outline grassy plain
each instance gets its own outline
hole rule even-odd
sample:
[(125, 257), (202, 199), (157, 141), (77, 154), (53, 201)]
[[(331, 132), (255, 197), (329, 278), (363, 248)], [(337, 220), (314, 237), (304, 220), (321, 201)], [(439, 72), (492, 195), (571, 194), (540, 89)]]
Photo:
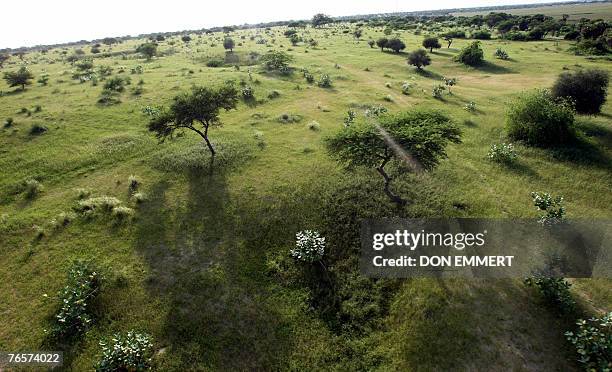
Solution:
[[(499, 11), (515, 15), (521, 15), (542, 14), (560, 19), (565, 14), (569, 15), (568, 21), (578, 22), (581, 18), (596, 19), (602, 19), (608, 21), (612, 19), (612, 3), (607, 2), (605, 3), (599, 3), (591, 4), (587, 3), (583, 4), (558, 4), (546, 6), (527, 8), (506, 9)], [(480, 12), (480, 11), (453, 12), (453, 15), (460, 16), (471, 16), (480, 14), (484, 15), (489, 13), (489, 11)]]
[[(221, 34), (194, 36), (188, 45), (173, 37), (174, 46), (161, 42), (160, 52), (168, 54), (146, 62), (137, 55), (94, 59), (96, 65), (125, 66), (126, 77), (137, 64), (144, 68), (143, 75), (131, 75), (133, 88), (142, 77), (144, 92), (138, 97), (124, 91), (119, 105), (105, 107), (95, 104), (104, 84), (78, 83), (70, 78), (71, 65), (62, 61), (61, 49), (25, 55), (25, 60), (36, 77), (45, 70), (51, 77), (48, 87), (32, 85), (24, 92), (14, 92), (0, 81), (0, 118), (14, 117), (15, 126), (0, 130), (0, 214), (3, 220), (0, 241), (0, 350), (36, 350), (43, 343), (46, 319), (55, 307), (42, 294), (53, 295), (63, 285), (66, 270), (73, 258), (91, 258), (102, 267), (106, 284), (96, 306), (98, 317), (95, 325), (66, 357), (72, 370), (90, 369), (99, 355), (98, 339), (133, 328), (151, 332), (156, 343), (156, 368), (163, 370), (274, 370), (278, 369), (397, 370), (465, 369), (570, 370), (576, 368), (562, 336), (566, 324), (545, 308), (537, 294), (516, 280), (408, 280), (398, 284), (384, 311), (369, 319), (374, 326), (361, 333), (339, 332), (308, 305), (308, 291), (285, 286), (268, 274), (267, 256), (286, 252), (293, 244), (295, 231), (310, 228), (324, 231), (332, 215), (339, 224), (359, 206), (372, 206), (372, 213), (389, 213), (392, 208), (382, 193), (382, 182), (373, 171), (345, 172), (325, 152), (322, 139), (340, 129), (347, 110), (366, 104), (382, 104), (393, 111), (422, 106), (441, 109), (454, 118), (463, 130), (463, 143), (450, 146), (447, 158), (434, 172), (398, 178), (397, 189), (414, 201), (403, 213), (409, 216), (536, 217), (529, 192), (548, 191), (566, 197), (568, 217), (611, 217), (612, 187), (612, 104), (608, 102), (599, 116), (578, 118), (583, 140), (581, 148), (546, 150), (517, 145), (520, 165), (510, 168), (487, 161), (490, 144), (505, 141), (504, 112), (511, 99), (522, 90), (549, 87), (560, 72), (595, 66), (612, 71), (609, 61), (576, 56), (567, 51), (571, 43), (557, 39), (530, 43), (494, 40), (482, 42), (488, 64), (480, 68), (467, 68), (451, 59), (469, 40), (458, 40), (432, 54), (432, 63), (423, 74), (406, 64), (406, 56), (370, 48), (365, 41), (382, 36), (382, 29), (366, 29), (361, 41), (331, 29), (306, 29), (299, 34), (319, 40), (319, 47), (291, 46), (278, 27), (266, 35), (264, 30), (233, 31), (237, 54), (264, 53), (269, 49), (290, 50), (296, 68), (306, 68), (318, 78), (323, 72), (331, 75), (334, 88), (324, 89), (306, 83), (298, 71), (290, 78), (264, 73), (259, 66), (250, 66), (254, 81), (249, 81), (248, 66), (209, 68), (204, 63), (210, 56), (224, 56)], [(244, 104), (222, 115), (223, 127), (212, 130), (211, 140), (224, 149), (216, 171), (186, 172), (184, 164), (200, 160), (205, 148), (192, 132), (162, 145), (146, 130), (147, 117), (140, 111), (147, 105), (165, 104), (192, 85), (216, 85), (228, 79), (245, 80), (265, 102), (251, 106)], [(51, 219), (75, 206), (77, 188), (87, 188), (97, 195), (114, 196), (137, 209), (134, 221), (118, 226), (106, 219), (78, 220), (37, 240), (31, 226), (46, 226)], [(611, 310), (609, 281), (579, 281), (573, 295), (596, 309)], [(128, 199), (128, 176), (137, 175), (149, 200), (137, 207)], [(458, 85), (440, 101), (430, 93), (444, 76), (458, 78)], [(45, 188), (38, 198), (27, 201), (22, 192), (24, 180), (36, 177)], [(370, 288), (365, 284), (345, 294), (347, 305), (363, 306), (358, 297)], [(400, 32), (410, 51), (420, 46), (423, 36)], [(277, 121), (284, 112), (303, 116), (299, 123), (287, 124)], [(113, 52), (133, 50), (141, 41), (130, 41), (111, 48)], [(269, 48), (248, 38), (258, 34), (277, 41)], [(33, 136), (27, 131), (36, 122), (50, 129), (43, 135)], [(505, 49), (512, 59), (503, 62), (492, 57), (496, 47)], [(402, 95), (401, 86), (406, 80), (414, 85), (409, 95)], [(43, 109), (28, 116), (18, 111), (38, 105)], [(477, 104), (475, 114), (463, 109), (470, 100)], [(259, 146), (254, 132), (261, 131), (266, 145)], [(306, 125), (315, 119), (321, 128), (315, 132)], [(21, 62), (15, 59), (3, 69), (14, 70)], [(277, 99), (265, 98), (274, 89), (281, 93)]]

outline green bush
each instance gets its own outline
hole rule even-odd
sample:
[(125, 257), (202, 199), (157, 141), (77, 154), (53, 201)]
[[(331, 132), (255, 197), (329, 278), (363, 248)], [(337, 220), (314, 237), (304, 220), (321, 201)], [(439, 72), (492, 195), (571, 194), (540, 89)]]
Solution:
[(573, 311), (575, 307), (575, 303), (571, 296), (570, 290), (571, 284), (563, 278), (557, 277), (533, 277), (525, 279), (525, 284), (529, 286), (535, 286), (542, 294), (545, 300), (550, 304), (559, 308), (560, 312), (569, 313)]
[(82, 261), (78, 261), (73, 264), (68, 273), (66, 285), (60, 291), (57, 296), (58, 308), (53, 318), (52, 324), (48, 332), (51, 337), (55, 339), (66, 339), (78, 335), (87, 329), (93, 322), (93, 315), (91, 309), (91, 303), (99, 293), (101, 282), (100, 274), (88, 263)]
[(584, 366), (587, 371), (608, 371), (612, 370), (612, 312), (610, 312), (600, 318), (592, 318), (587, 321), (582, 319), (577, 322), (578, 329), (574, 332), (566, 332), (566, 337), (574, 346), (579, 356), (578, 361)]
[(543, 224), (551, 224), (556, 223), (564, 219), (565, 213), (564, 200), (562, 196), (558, 196), (554, 198), (548, 193), (531, 192), (534, 205), (539, 211), (544, 213), (542, 214), (539, 221)]
[(456, 58), (457, 61), (470, 66), (477, 66), (483, 63), (484, 59), (484, 53), (480, 45), (480, 41), (476, 41), (463, 48)]
[(34, 179), (30, 179), (25, 181), (25, 197), (28, 199), (33, 199), (39, 195), (42, 192), (43, 188), (42, 184), (38, 181)]
[(530, 144), (538, 146), (548, 146), (561, 144), (569, 142), (574, 136), (574, 110), (569, 102), (556, 100), (548, 90), (535, 90), (537, 91), (528, 92), (521, 94), (517, 99), (510, 103), (507, 113), (506, 124), (508, 135), (515, 140), (522, 140)]
[(332, 85), (332, 81), (331, 77), (327, 74), (322, 74), (318, 83), (318, 86), (324, 88), (330, 88)]
[(607, 71), (596, 69), (589, 69), (587, 70), (581, 70), (574, 73), (564, 72), (557, 79), (552, 89), (552, 93), (555, 98), (565, 98), (569, 99), (574, 103), (576, 111), (580, 113), (591, 114), (599, 113), (606, 100), (608, 83), (609, 83), (609, 75)]
[(472, 33), (471, 36), (472, 39), (483, 40), (490, 40), (491, 38), (491, 34), (489, 31), (483, 30), (477, 30)]
[(500, 143), (499, 145), (495, 144), (491, 145), (490, 152), (489, 150), (488, 157), (489, 159), (495, 162), (502, 163), (511, 163), (515, 161), (517, 157), (513, 144)]
[(116, 333), (110, 341), (101, 341), (100, 345), (102, 348), (102, 357), (96, 366), (96, 372), (137, 371), (149, 371), (153, 352), (153, 347), (151, 337), (147, 334), (129, 331), (124, 335)]

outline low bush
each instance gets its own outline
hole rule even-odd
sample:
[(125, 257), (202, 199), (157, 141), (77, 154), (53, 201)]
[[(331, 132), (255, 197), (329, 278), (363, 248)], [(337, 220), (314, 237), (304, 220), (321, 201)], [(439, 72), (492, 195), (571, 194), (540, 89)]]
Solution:
[(571, 141), (574, 137), (574, 110), (569, 102), (556, 100), (548, 90), (537, 90), (536, 91), (528, 92), (522, 94), (510, 104), (506, 117), (506, 128), (510, 137), (516, 140), (521, 140), (533, 145), (540, 146), (548, 146), (562, 144)]
[(25, 181), (24, 187), (25, 197), (28, 199), (33, 199), (37, 197), (43, 190), (43, 188), (42, 184), (38, 181), (34, 179), (30, 179)]
[(574, 310), (575, 302), (572, 298), (570, 291), (571, 284), (563, 278), (555, 277), (534, 277), (525, 279), (525, 284), (529, 286), (535, 286), (542, 294), (544, 298), (549, 304), (554, 306), (564, 313), (570, 313)]
[(471, 36), (472, 39), (483, 40), (490, 40), (491, 38), (491, 34), (489, 31), (483, 30), (477, 30), (472, 33)]
[(511, 163), (515, 161), (517, 157), (517, 155), (513, 145), (510, 143), (508, 144), (502, 143), (498, 145), (496, 144), (491, 145), (491, 147), (488, 153), (488, 158), (493, 161), (500, 163)]
[(318, 86), (322, 88), (328, 88), (332, 87), (332, 81), (331, 77), (327, 74), (322, 74), (318, 82)]
[(588, 320), (579, 320), (576, 324), (578, 328), (575, 332), (566, 332), (565, 335), (567, 339), (575, 348), (578, 355), (578, 360), (584, 367), (588, 371), (610, 371), (612, 367), (612, 311), (599, 318), (594, 317)]
[(495, 53), (494, 56), (499, 59), (506, 60), (510, 59), (508, 53), (504, 50), (500, 48), (497, 48)]
[(312, 122), (308, 123), (308, 129), (312, 130), (313, 131), (319, 131), (320, 129), (320, 125), (319, 123), (315, 121), (310, 121)]
[(564, 219), (565, 213), (564, 200), (562, 196), (558, 196), (554, 198), (548, 193), (532, 192), (531, 194), (534, 205), (542, 214), (540, 217), (540, 223), (545, 224), (554, 224)]
[(131, 208), (123, 206), (114, 206), (111, 213), (115, 221), (119, 223), (128, 220), (134, 216), (134, 210)]
[(225, 63), (224, 60), (220, 59), (211, 59), (206, 62), (206, 66), (212, 68), (214, 68), (223, 67)]
[(297, 123), (301, 122), (302, 118), (302, 116), (297, 114), (284, 113), (279, 116), (278, 121), (282, 123)]
[(104, 196), (94, 197), (79, 201), (75, 208), (77, 212), (85, 213), (89, 214), (99, 212), (105, 212), (110, 213), (113, 209), (121, 204), (120, 200), (114, 197)]
[(96, 372), (134, 371), (146, 371), (150, 369), (152, 359), (153, 351), (152, 339), (149, 335), (132, 331), (128, 331), (125, 335), (119, 334), (115, 334), (111, 340), (99, 342), (102, 349), (102, 356), (96, 367)]
[(457, 61), (469, 66), (477, 66), (482, 64), (484, 60), (484, 53), (480, 45), (480, 41), (476, 41), (463, 48), (456, 58)]
[(101, 284), (101, 280), (100, 275), (91, 264), (82, 261), (78, 261), (73, 264), (68, 273), (66, 285), (60, 291), (57, 296), (58, 308), (53, 318), (52, 324), (50, 328), (47, 332), (54, 339), (65, 339), (70, 338), (82, 333), (93, 323), (92, 302), (99, 293)]
[(43, 134), (48, 131), (48, 128), (45, 126), (41, 124), (35, 123), (30, 127), (29, 134), (32, 135), (39, 135)]
[(296, 233), (296, 243), (294, 248), (290, 250), (290, 255), (295, 259), (302, 262), (311, 263), (319, 261), (323, 258), (325, 251), (325, 244), (326, 246), (325, 238), (320, 235), (317, 231), (306, 230)]

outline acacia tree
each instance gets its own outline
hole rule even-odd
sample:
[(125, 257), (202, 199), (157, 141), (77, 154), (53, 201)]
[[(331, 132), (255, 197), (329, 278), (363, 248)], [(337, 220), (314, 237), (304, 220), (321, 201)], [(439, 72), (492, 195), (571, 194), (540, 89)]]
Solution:
[(424, 47), (430, 49), (430, 53), (432, 53), (434, 48), (439, 49), (437, 48), (441, 48), (441, 45), (438, 39), (439, 38), (432, 37), (428, 37), (430, 38), (425, 38), (422, 44), (423, 46)]
[(432, 110), (417, 109), (392, 115), (386, 115), (379, 117), (379, 122), (362, 121), (346, 126), (333, 136), (326, 139), (326, 145), (330, 155), (347, 167), (366, 167), (375, 169), (384, 179), (384, 191), (391, 201), (400, 206), (405, 205), (407, 201), (402, 198), (391, 190), (391, 183), (393, 179), (386, 170), (386, 166), (393, 163), (400, 169), (421, 169), (426, 170), (433, 169), (446, 154), (445, 147), (450, 142), (459, 143), (461, 132), (451, 119), (438, 111)]
[(315, 15), (314, 15), (311, 22), (313, 27), (318, 27), (333, 22), (333, 19), (325, 14), (320, 13)]
[[(216, 152), (208, 137), (208, 133), (211, 126), (220, 126), (219, 113), (222, 108), (228, 111), (236, 107), (238, 100), (238, 92), (233, 84), (227, 84), (217, 89), (205, 87), (193, 87), (191, 92), (185, 93), (175, 97), (173, 102), (169, 109), (162, 109), (160, 113), (152, 118), (148, 125), (148, 130), (156, 133), (156, 137), (162, 140), (172, 136), (176, 130), (188, 129), (194, 131), (202, 137), (211, 153), (211, 162), (214, 157)], [(197, 128), (198, 123), (203, 129)]]
[(223, 45), (226, 50), (230, 49), (230, 52), (233, 52), (233, 48), (235, 47), (235, 43), (233, 39), (228, 37), (224, 39), (224, 41)]
[(31, 84), (31, 81), (34, 77), (32, 73), (23, 65), (19, 70), (6, 72), (4, 74), (4, 78), (10, 87), (14, 87), (21, 86), (21, 90), (25, 90), (25, 86)]

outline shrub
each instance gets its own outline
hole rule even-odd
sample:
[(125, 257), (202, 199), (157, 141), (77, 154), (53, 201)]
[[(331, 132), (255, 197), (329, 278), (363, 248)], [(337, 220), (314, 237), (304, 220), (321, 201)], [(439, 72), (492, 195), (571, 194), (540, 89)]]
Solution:
[(91, 191), (87, 189), (81, 188), (77, 188), (76, 190), (78, 199), (83, 199), (88, 197), (91, 195)]
[(117, 92), (123, 92), (128, 81), (120, 76), (116, 76), (106, 81), (103, 87), (105, 91), (106, 90)]
[(497, 48), (495, 53), (494, 56), (499, 59), (506, 60), (510, 59), (509, 58), (509, 56), (507, 52), (500, 48)]
[(612, 311), (600, 318), (592, 318), (588, 320), (579, 320), (576, 324), (579, 328), (574, 332), (566, 332), (565, 335), (568, 341), (571, 342), (579, 356), (578, 361), (589, 371), (609, 371), (612, 364)]
[(410, 83), (408, 82), (403, 82), (401, 86), (401, 88), (402, 94), (407, 95), (411, 94), (410, 93), (411, 87), (412, 87)]
[(132, 195), (133, 200), (138, 204), (140, 204), (147, 200), (147, 195), (141, 192), (137, 192)]
[(569, 290), (572, 285), (563, 278), (557, 277), (533, 277), (525, 279), (525, 284), (529, 286), (535, 286), (542, 294), (545, 300), (550, 304), (557, 307), (564, 313), (568, 313), (574, 310), (575, 303)]
[(51, 225), (55, 227), (56, 228), (64, 227), (71, 223), (76, 217), (75, 213), (69, 212), (61, 212), (57, 217), (51, 221)]
[(79, 212), (86, 213), (94, 213), (99, 211), (106, 212), (111, 212), (115, 207), (120, 205), (121, 201), (115, 197), (103, 196), (98, 197), (94, 197), (79, 201), (75, 209)]
[(5, 128), (9, 128), (9, 127), (13, 126), (14, 122), (14, 119), (11, 117), (10, 117), (6, 119), (4, 125)]
[(252, 87), (250, 86), (245, 86), (241, 91), (242, 98), (247, 101), (255, 100), (254, 99), (254, 92)]
[(272, 51), (267, 53), (260, 58), (260, 62), (263, 63), (265, 69), (269, 71), (277, 71), (286, 74), (289, 70), (289, 64), (293, 59), (291, 56), (284, 52), (278, 51)]
[(34, 179), (30, 179), (25, 181), (25, 197), (28, 199), (33, 199), (39, 195), (43, 190), (43, 188), (42, 184), (38, 181)]
[(114, 217), (117, 222), (122, 222), (130, 218), (134, 215), (134, 210), (128, 207), (120, 206), (116, 206), (112, 208), (112, 213), (113, 219)]
[(376, 105), (368, 107), (365, 111), (365, 115), (368, 117), (377, 117), (385, 114), (389, 111), (388, 110), (387, 108), (381, 105)]
[(589, 69), (587, 70), (581, 70), (574, 73), (564, 72), (557, 79), (552, 89), (552, 95), (556, 98), (565, 98), (570, 99), (574, 103), (576, 111), (580, 113), (591, 114), (599, 113), (606, 100), (608, 83), (609, 83), (609, 75), (607, 71), (595, 69)]
[(305, 230), (296, 233), (296, 241), (295, 248), (291, 249), (290, 254), (296, 260), (308, 263), (311, 263), (319, 261), (323, 258), (325, 251), (325, 244), (326, 246), (325, 238), (320, 236), (320, 235), (317, 231)]
[(206, 62), (206, 66), (211, 68), (222, 67), (224, 64), (224, 60), (218, 59), (211, 59)]
[(140, 182), (136, 176), (132, 175), (130, 175), (128, 179), (128, 186), (130, 193), (131, 193), (135, 192), (138, 188), (140, 184)]
[(102, 105), (105, 106), (109, 106), (121, 103), (121, 99), (120, 101), (118, 92), (111, 90), (103, 89), (97, 102)]
[(48, 131), (48, 128), (45, 126), (41, 124), (35, 123), (30, 127), (29, 134), (32, 135), (39, 135), (43, 134)]
[(477, 30), (472, 33), (471, 36), (472, 39), (483, 40), (490, 40), (491, 38), (491, 34), (489, 31), (483, 30)]
[(545, 212), (540, 217), (539, 221), (543, 224), (554, 224), (564, 219), (565, 213), (564, 200), (562, 196), (558, 196), (554, 198), (548, 193), (532, 192), (531, 195), (534, 204), (539, 212)]
[(332, 87), (332, 81), (331, 77), (327, 74), (322, 74), (319, 80), (318, 85), (320, 87), (324, 88), (328, 88)]
[(301, 121), (303, 116), (295, 114), (284, 113), (279, 116), (278, 121), (282, 123), (297, 123)]
[(307, 82), (310, 84), (314, 83), (315, 79), (313, 75), (309, 73), (305, 73), (304, 76)]
[(465, 110), (469, 112), (475, 112), (477, 110), (476, 105), (476, 103), (472, 101), (469, 101), (464, 107)]
[(574, 111), (570, 104), (564, 101), (556, 101), (549, 91), (545, 90), (536, 90), (536, 91), (524, 93), (510, 104), (507, 114), (506, 125), (509, 136), (516, 140), (523, 140), (530, 144), (540, 146), (547, 146), (565, 143), (571, 140), (574, 135)]
[(344, 119), (344, 126), (348, 127), (349, 126), (353, 123), (357, 115), (355, 111), (349, 109), (345, 118)]
[(483, 59), (484, 53), (480, 45), (480, 41), (475, 41), (461, 50), (461, 51), (456, 58), (457, 61), (470, 66), (477, 66), (483, 63)]
[(275, 90), (272, 90), (268, 95), (268, 99), (275, 99), (279, 97), (281, 95), (279, 91)]
[(437, 99), (441, 99), (442, 97), (443, 92), (445, 89), (445, 87), (441, 85), (436, 85), (432, 90), (432, 96)]
[(91, 311), (91, 304), (100, 291), (101, 279), (99, 274), (91, 264), (81, 261), (76, 261), (68, 272), (66, 285), (60, 291), (57, 296), (58, 308), (53, 318), (52, 324), (48, 332), (53, 339), (66, 339), (80, 334), (88, 328), (93, 322), (93, 315)]
[(517, 157), (514, 147), (511, 143), (509, 144), (502, 143), (498, 145), (496, 144), (491, 145), (491, 147), (488, 153), (488, 158), (494, 162), (503, 163), (511, 163), (515, 161)]
[(312, 130), (313, 131), (319, 131), (320, 129), (320, 125), (319, 123), (315, 121), (311, 121), (308, 125), (308, 129)]
[(96, 372), (134, 371), (144, 371), (149, 370), (153, 352), (153, 347), (151, 337), (146, 334), (133, 331), (128, 331), (126, 335), (115, 334), (110, 341), (101, 341), (100, 345), (102, 348), (102, 357), (96, 366)]

